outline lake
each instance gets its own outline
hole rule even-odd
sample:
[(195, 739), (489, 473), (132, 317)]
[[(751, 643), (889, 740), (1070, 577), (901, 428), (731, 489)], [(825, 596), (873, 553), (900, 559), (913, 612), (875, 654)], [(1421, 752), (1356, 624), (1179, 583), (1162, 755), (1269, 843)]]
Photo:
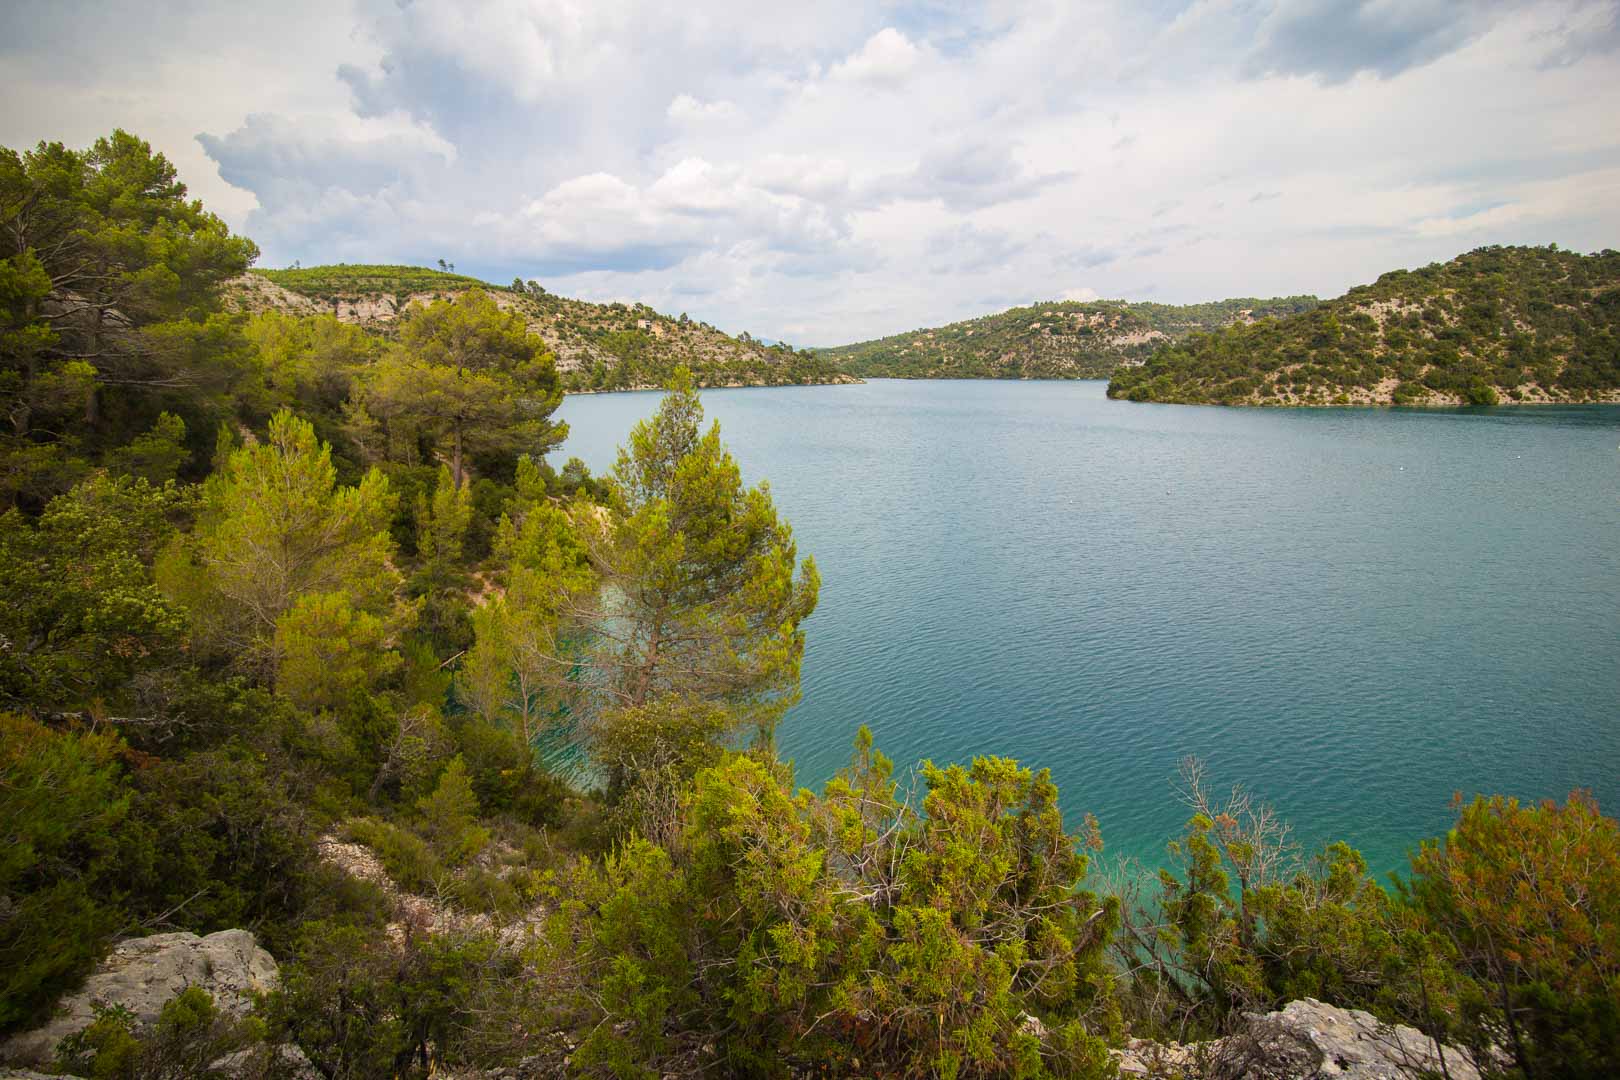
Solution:
[[(750, 483), (768, 478), (776, 503), (823, 574), (820, 606), (808, 624), (802, 701), (781, 724), (778, 743), (803, 785), (818, 786), (842, 763), (861, 723), (899, 766), (997, 753), (1051, 770), (1071, 822), (1088, 810), (1099, 818), (1107, 853), (1157, 860), (1188, 814), (1171, 789), (1179, 759), (1197, 754), (1220, 784), (1242, 781), (1274, 803), (1308, 844), (1345, 837), (1381, 872), (1401, 866), (1410, 846), (1447, 828), (1453, 791), (1561, 797), (1576, 786), (1591, 788), (1611, 815), (1620, 798), (1620, 407), (1245, 410), (1109, 402), (1101, 382), (877, 381), (860, 385), (705, 391), (703, 400)], [(554, 463), (577, 454), (596, 472), (608, 468), (631, 425), (657, 408), (657, 393), (570, 396), (560, 410), (572, 433)]]

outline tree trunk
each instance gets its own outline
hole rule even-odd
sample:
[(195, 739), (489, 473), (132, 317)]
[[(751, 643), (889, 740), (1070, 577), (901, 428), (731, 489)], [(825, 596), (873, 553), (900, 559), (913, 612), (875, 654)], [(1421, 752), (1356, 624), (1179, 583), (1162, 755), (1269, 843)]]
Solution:
[(453, 436), (452, 469), (454, 486), (458, 491), (463, 488), (465, 480), (463, 469), (463, 422), (459, 419), (454, 423)]

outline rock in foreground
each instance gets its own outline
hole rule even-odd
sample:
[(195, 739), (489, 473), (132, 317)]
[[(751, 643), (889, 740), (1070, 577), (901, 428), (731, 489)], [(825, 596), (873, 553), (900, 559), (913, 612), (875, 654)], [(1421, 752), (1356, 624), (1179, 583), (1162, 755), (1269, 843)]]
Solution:
[(202, 937), (184, 931), (121, 941), (78, 990), (64, 998), (47, 1024), (9, 1039), (0, 1048), (0, 1060), (21, 1065), (49, 1064), (61, 1039), (87, 1027), (95, 1018), (94, 1005), (121, 1006), (133, 1013), (140, 1025), (155, 1023), (164, 1004), (190, 985), (209, 991), (220, 1010), (243, 1017), (252, 1007), (252, 993), (271, 990), (279, 983), (279, 968), (250, 932), (234, 928)]
[[(1252, 1016), (1245, 1030), (1213, 1042), (1183, 1045), (1134, 1040), (1118, 1057), (1121, 1077), (1197, 1077), (1216, 1080), (1402, 1080), (1441, 1070), (1436, 1043), (1412, 1027), (1383, 1024), (1367, 1012), (1343, 1009), (1312, 999), (1290, 1002), (1282, 1011)], [(1455, 1048), (1445, 1047), (1445, 1067), (1452, 1080), (1479, 1080), (1480, 1074), (1468, 1056)]]

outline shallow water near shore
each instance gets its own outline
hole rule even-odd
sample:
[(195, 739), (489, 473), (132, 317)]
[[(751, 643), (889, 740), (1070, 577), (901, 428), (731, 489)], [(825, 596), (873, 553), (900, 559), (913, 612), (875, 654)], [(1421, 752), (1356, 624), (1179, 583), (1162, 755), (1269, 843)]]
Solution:
[[(861, 723), (899, 766), (1001, 753), (1052, 771), (1071, 823), (1088, 811), (1100, 819), (1107, 855), (1157, 860), (1187, 815), (1171, 790), (1178, 759), (1196, 753), (1219, 784), (1243, 781), (1277, 805), (1307, 844), (1349, 838), (1380, 873), (1404, 865), (1407, 848), (1448, 826), (1453, 791), (1549, 797), (1587, 786), (1610, 815), (1620, 809), (1620, 406), (1407, 410), (1383, 409), (1240, 410), (1108, 402), (1101, 382), (878, 381), (862, 385), (705, 391), (703, 400), (750, 483), (768, 478), (777, 504), (823, 575), (820, 607), (809, 622), (802, 702), (782, 723), (778, 743), (804, 785), (818, 786), (843, 763)], [(634, 422), (657, 408), (658, 393), (571, 396), (559, 411), (572, 433), (553, 463), (574, 455), (605, 471)]]

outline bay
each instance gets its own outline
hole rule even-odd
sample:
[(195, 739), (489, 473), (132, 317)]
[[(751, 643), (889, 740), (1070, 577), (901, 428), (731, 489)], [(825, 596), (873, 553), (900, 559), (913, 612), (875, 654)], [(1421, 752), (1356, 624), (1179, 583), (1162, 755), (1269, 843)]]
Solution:
[[(860, 724), (900, 766), (998, 753), (1051, 770), (1070, 821), (1096, 814), (1108, 853), (1156, 861), (1187, 815), (1171, 789), (1179, 759), (1197, 754), (1219, 784), (1243, 782), (1276, 805), (1307, 844), (1348, 838), (1380, 873), (1403, 865), (1408, 848), (1448, 826), (1452, 792), (1557, 797), (1586, 786), (1612, 815), (1620, 801), (1620, 407), (1244, 410), (1108, 402), (1101, 382), (877, 381), (861, 385), (704, 391), (703, 400), (750, 483), (766, 479), (804, 554), (814, 555), (824, 580), (819, 609), (809, 621), (802, 701), (782, 723), (778, 743), (803, 785), (818, 786), (843, 763)], [(555, 463), (577, 454), (595, 471), (608, 469), (632, 424), (657, 408), (656, 392), (568, 397), (559, 413), (572, 430)]]

